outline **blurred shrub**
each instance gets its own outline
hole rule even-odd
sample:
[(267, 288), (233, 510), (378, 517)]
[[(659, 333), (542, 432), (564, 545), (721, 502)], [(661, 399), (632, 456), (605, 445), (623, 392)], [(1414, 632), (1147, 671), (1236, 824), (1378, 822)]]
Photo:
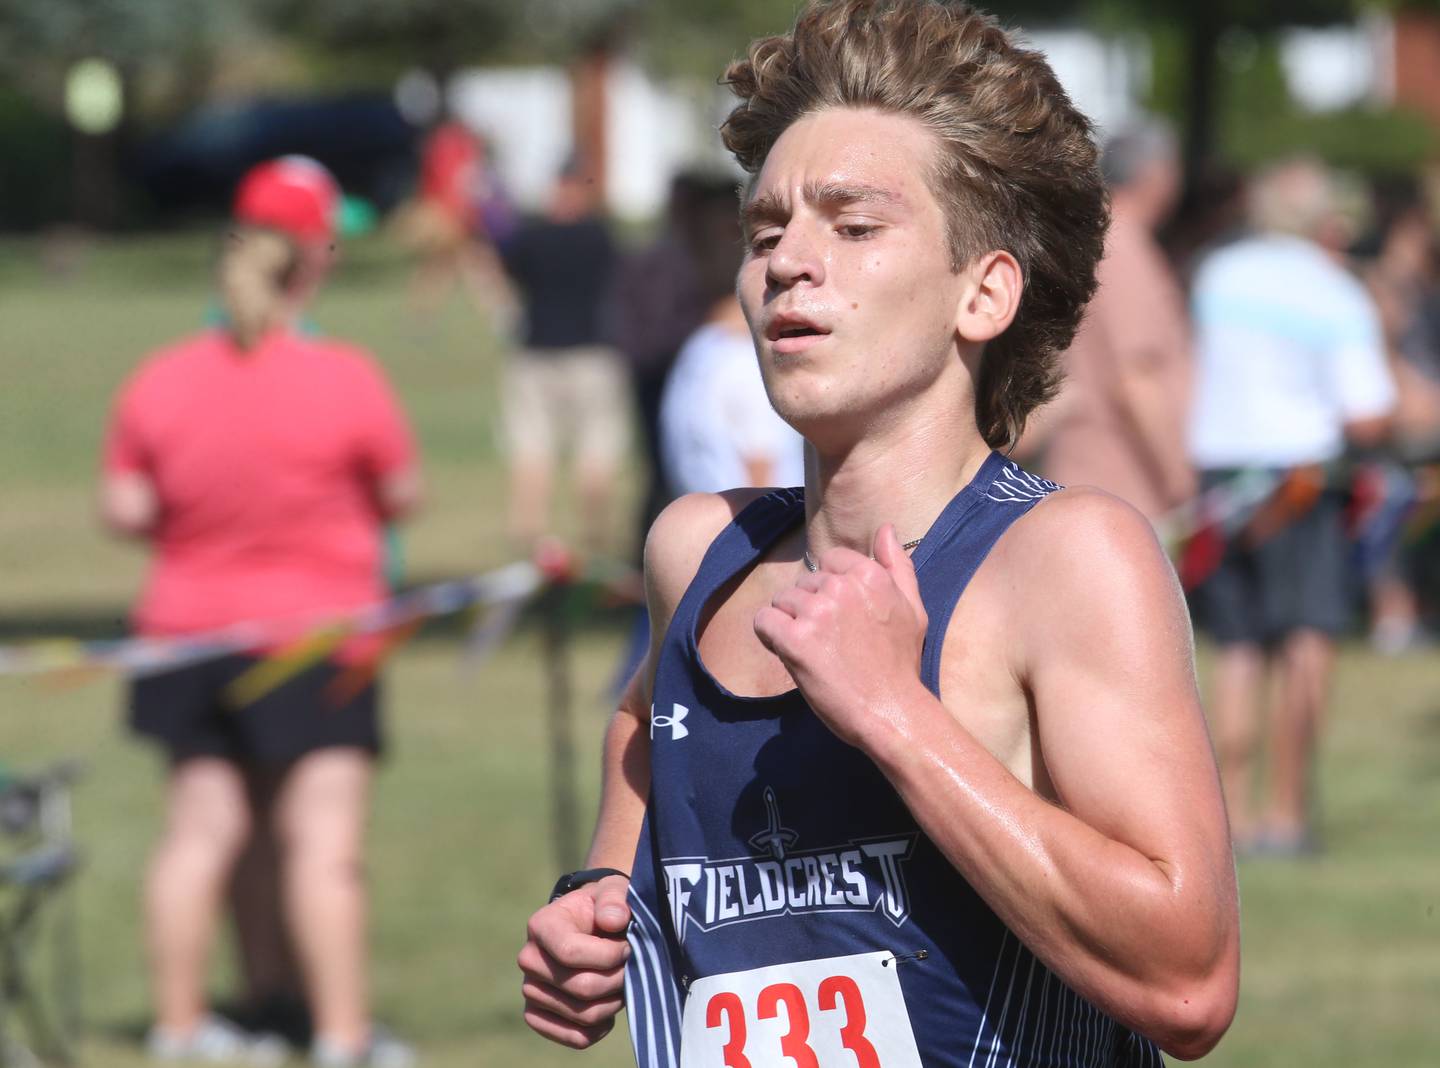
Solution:
[(42, 111), (29, 97), (0, 85), (0, 201), (0, 231), (31, 230), (65, 219), (69, 214), (71, 189), (63, 177), (70, 174), (70, 133), (62, 118)]
[(1440, 135), (1422, 115), (1404, 109), (1356, 107), (1341, 111), (1319, 114), (1288, 112), (1253, 115), (1240, 121), (1232, 120), (1222, 135), (1224, 156), (1245, 171), (1276, 158), (1303, 152), (1315, 154), (1334, 166), (1371, 175), (1412, 174), (1427, 161), (1440, 156)]
[[(1313, 154), (1338, 167), (1368, 175), (1412, 174), (1422, 164), (1440, 154), (1440, 135), (1424, 117), (1406, 110), (1364, 103), (1338, 111), (1318, 113), (1305, 111), (1289, 96), (1276, 35), (1233, 25), (1220, 36), (1217, 52), (1216, 148), (1222, 162), (1243, 172), (1282, 157), (1303, 153)], [(1152, 74), (1146, 105), (1183, 125), (1189, 73), (1186, 37), (1181, 27), (1168, 26), (1152, 29)]]

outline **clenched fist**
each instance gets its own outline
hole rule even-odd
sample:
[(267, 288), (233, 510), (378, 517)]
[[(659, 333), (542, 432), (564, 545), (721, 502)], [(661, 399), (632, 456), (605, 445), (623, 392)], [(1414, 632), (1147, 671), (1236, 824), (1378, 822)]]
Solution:
[(631, 914), (626, 901), (628, 879), (616, 874), (581, 887), (536, 911), (529, 920), (527, 940), (516, 960), (523, 974), (524, 1020), (534, 1031), (551, 1040), (576, 1049), (589, 1047), (609, 1033), (623, 1004), (624, 964), (630, 952), (625, 936)]

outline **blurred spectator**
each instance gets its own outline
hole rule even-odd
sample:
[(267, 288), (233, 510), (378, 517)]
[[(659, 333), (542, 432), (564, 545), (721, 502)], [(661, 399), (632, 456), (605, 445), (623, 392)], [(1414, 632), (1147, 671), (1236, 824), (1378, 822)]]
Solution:
[(804, 443), (801, 437), (773, 411), (766, 394), (752, 339), (737, 300), (730, 296), (719, 299), (705, 323), (692, 335), (680, 353), (666, 386), (661, 411), (662, 448), (668, 480), (676, 494), (719, 491), (744, 486), (800, 486), (804, 484)]
[(587, 544), (594, 550), (605, 543), (616, 474), (628, 443), (628, 412), (623, 368), (615, 351), (602, 342), (602, 308), (613, 281), (616, 252), (604, 221), (599, 216), (592, 185), (579, 164), (571, 161), (558, 176), (543, 217), (526, 220), (500, 248), (504, 265), (514, 282), (523, 306), (522, 348), (511, 355), (505, 373), (502, 402), (510, 465), (510, 525), (512, 536), (527, 547), (550, 532), (550, 497), (561, 442), (574, 443), (571, 452)]
[[(1189, 443), (1209, 502), (1222, 509), (1230, 488), (1258, 471), (1273, 478), (1276, 490), (1232, 536), (1217, 567), (1196, 593), (1198, 616), (1218, 643), (1212, 704), (1221, 768), (1233, 832), (1241, 845), (1290, 855), (1313, 848), (1312, 777), (1317, 733), (1329, 690), (1335, 637), (1349, 622), (1347, 551), (1342, 520), (1343, 494), (1326, 472), (1350, 446), (1371, 447), (1383, 442), (1395, 396), (1377, 313), (1364, 288), (1315, 239), (1334, 232), (1334, 199), (1328, 174), (1316, 164), (1301, 160), (1280, 164), (1255, 178), (1247, 194), (1254, 234), (1215, 252), (1200, 266), (1195, 285), (1197, 376)], [(1250, 799), (1266, 674), (1273, 674), (1273, 702), (1266, 748), (1266, 798), (1257, 814)]]
[(1040, 413), (1032, 435), (1045, 441), (1043, 471), (1061, 484), (1092, 484), (1120, 496), (1155, 521), (1194, 495), (1194, 478), (1183, 435), (1189, 405), (1191, 364), (1189, 327), (1182, 293), (1154, 235), (1176, 204), (1181, 175), (1174, 135), (1159, 125), (1146, 125), (1115, 135), (1105, 145), (1101, 165), (1111, 192), (1113, 214), (1105, 258), (1099, 268), (1099, 288), (1066, 359), (1066, 381), (1058, 398)]
[(421, 313), (432, 313), (457, 283), (478, 307), (493, 314), (505, 305), (505, 289), (491, 240), (507, 235), (508, 223), (497, 181), (488, 163), (486, 146), (479, 136), (458, 120), (450, 119), (439, 123), (428, 135), (422, 147), (417, 194), (395, 220), (400, 239), (421, 257), (412, 282), (412, 302)]
[[(330, 267), (339, 190), (327, 172), (311, 160), (291, 157), (256, 167), (241, 184), (217, 276), (227, 316), (225, 325), (180, 341), (149, 358), (121, 389), (106, 440), (101, 498), (103, 518), (114, 531), (150, 541), (156, 556), (134, 619), (142, 635), (181, 636), (253, 620), (271, 627), (275, 649), (298, 637), (316, 616), (354, 610), (382, 599), (382, 523), (415, 507), (420, 484), (411, 434), (384, 377), (369, 356), (347, 345), (303, 336), (294, 324)], [(372, 1025), (367, 997), (362, 842), (374, 761), (381, 747), (377, 692), (365, 666), (368, 649), (347, 646), (253, 700), (237, 704), (234, 685), (260, 662), (257, 655), (228, 655), (133, 682), (130, 723), (165, 748), (170, 764), (166, 831), (150, 862), (144, 895), (150, 971), (157, 1010), (149, 1050), (158, 1060), (248, 1060), (277, 1055), (272, 1042), (244, 1034), (205, 1010), (206, 962), (223, 890), (255, 826), (268, 822), (280, 851), (281, 899), (297, 950), (315, 1028), (312, 1056), (321, 1065), (406, 1064), (409, 1050)]]
[(1185, 191), (1179, 205), (1160, 233), (1160, 241), (1176, 271), (1182, 291), (1190, 292), (1195, 269), (1210, 251), (1245, 235), (1247, 231), (1244, 184), (1239, 174), (1224, 167), (1207, 167)]
[[(685, 170), (673, 177), (663, 229), (653, 243), (620, 259), (608, 311), (610, 322), (607, 333), (626, 360), (648, 468), (648, 478), (638, 517), (636, 545), (642, 544), (651, 524), (674, 494), (665, 477), (660, 441), (660, 406), (667, 376), (684, 342), (704, 320), (708, 309), (700, 284), (698, 260), (704, 251), (703, 226), (696, 221), (710, 202), (735, 204), (735, 180)], [(733, 290), (733, 273), (728, 287)]]
[[(1392, 184), (1378, 190), (1373, 236), (1355, 250), (1363, 265), (1363, 275), (1378, 308), (1383, 325), (1390, 368), (1398, 390), (1389, 462), (1375, 481), (1389, 492), (1374, 511), (1400, 519), (1414, 499), (1414, 477), (1407, 465), (1440, 462), (1440, 297), (1435, 236), (1428, 210), (1414, 183)], [(1393, 522), (1384, 525), (1385, 542), (1377, 551), (1369, 581), (1372, 644), (1383, 653), (1397, 653), (1411, 646), (1420, 636), (1420, 603), (1416, 588), (1418, 565), (1415, 546), (1403, 544), (1400, 524)]]
[(753, 340), (735, 293), (735, 279), (742, 255), (738, 191), (734, 182), (721, 179), (698, 206), (693, 218), (697, 290), (709, 306), (705, 321), (685, 342), (665, 384), (660, 414), (661, 440), (665, 474), (675, 494), (713, 492), (744, 486), (799, 486), (804, 484), (804, 440), (773, 410), (766, 393)]
[(1364, 278), (1376, 302), (1384, 329), (1388, 355), (1399, 393), (1394, 419), (1394, 445), (1403, 458), (1426, 461), (1440, 458), (1440, 313), (1440, 258), (1437, 254), (1436, 235), (1427, 207), (1414, 188), (1385, 189), (1377, 204), (1375, 232), (1369, 249), (1362, 249)]

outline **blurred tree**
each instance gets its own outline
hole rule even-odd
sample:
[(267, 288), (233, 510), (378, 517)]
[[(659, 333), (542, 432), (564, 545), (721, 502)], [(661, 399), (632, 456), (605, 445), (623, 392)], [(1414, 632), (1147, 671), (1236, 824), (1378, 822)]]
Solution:
[(652, 0), (635, 5), (635, 23), (640, 51), (647, 64), (662, 74), (695, 76), (697, 72), (715, 72), (711, 79), (717, 78), (731, 59), (741, 54), (749, 41), (762, 35), (782, 32), (793, 20), (795, 4), (773, 0)]
[(592, 162), (598, 176), (605, 174), (605, 69), (625, 29), (630, 0), (444, 0), (251, 0), (272, 30), (304, 40), (329, 64), (340, 63), (352, 85), (356, 68), (364, 70), (366, 79), (391, 83), (404, 72), (420, 67), (441, 87), (462, 67), (498, 61), (565, 62), (570, 66), (574, 109), (574, 143)]
[(495, 62), (564, 62), (570, 69), (573, 104), (573, 143), (588, 162), (603, 193), (606, 153), (606, 70), (626, 34), (633, 0), (460, 0), (251, 0), (271, 29), (308, 42), (329, 64), (341, 63), (353, 85), (355, 68), (364, 69), (366, 79), (388, 82), (419, 66), (441, 87), (462, 67)]
[[(1362, 101), (1338, 110), (1314, 113), (1295, 102), (1289, 93), (1279, 37), (1230, 28), (1220, 40), (1215, 158), (1245, 173), (1278, 157), (1302, 152), (1313, 154), (1340, 168), (1372, 175), (1411, 173), (1440, 150), (1440, 132), (1419, 113)], [(1156, 113), (1178, 117), (1183, 114), (1185, 44), (1175, 30), (1157, 30), (1151, 37), (1152, 84), (1144, 104)]]
[(109, 131), (89, 133), (70, 127), (68, 146), (71, 176), (70, 214), (75, 221), (106, 228), (118, 218), (122, 199), (118, 168), (122, 149), (131, 138), (143, 102), (162, 110), (198, 95), (217, 46), (246, 21), (246, 2), (235, 0), (0, 0), (0, 82), (51, 116), (63, 115), (66, 77), (78, 61), (95, 57), (108, 61), (119, 75), (122, 106), (119, 125)]
[[(1193, 179), (1214, 162), (1218, 151), (1217, 118), (1220, 112), (1220, 54), (1226, 34), (1242, 31), (1265, 37), (1284, 27), (1327, 25), (1352, 21), (1358, 14), (1378, 6), (1421, 6), (1440, 10), (1440, 0), (979, 0), (978, 5), (994, 12), (1009, 24), (1029, 25), (1082, 24), (1117, 33), (1140, 31), (1180, 44), (1181, 52), (1172, 68), (1179, 88), (1171, 102), (1183, 127), (1187, 172)], [(793, 0), (651, 0), (639, 4), (642, 52), (655, 67), (667, 72), (719, 71), (756, 36), (783, 31), (791, 22), (795, 7)]]
[(1226, 32), (1243, 31), (1266, 36), (1283, 27), (1327, 25), (1354, 20), (1358, 0), (1210, 0), (1201, 4), (1182, 0), (1149, 0), (1148, 4), (1129, 0), (1103, 0), (1112, 8), (1124, 3), (1140, 23), (1152, 29), (1177, 30), (1185, 48), (1181, 111), (1186, 172), (1191, 187), (1217, 161), (1217, 118), (1220, 108), (1221, 46)]
[(298, 38), (327, 54), (331, 62), (338, 62), (358, 73), (363, 80), (388, 81), (402, 71), (418, 65), (442, 80), (460, 66), (501, 56), (522, 33), (525, 6), (501, 0), (252, 0), (263, 21), (279, 33)]
[(55, 89), (45, 74), (81, 58), (98, 55), (134, 72), (147, 65), (160, 65), (207, 56), (241, 24), (245, 24), (249, 0), (5, 0), (0, 0), (0, 77)]
[(349, 68), (353, 79), (357, 63), (363, 66), (365, 78), (389, 81), (407, 69), (420, 66), (442, 82), (460, 67), (502, 60), (563, 61), (628, 12), (632, 0), (474, 0), (248, 0), (265, 23), (275, 31), (302, 39)]

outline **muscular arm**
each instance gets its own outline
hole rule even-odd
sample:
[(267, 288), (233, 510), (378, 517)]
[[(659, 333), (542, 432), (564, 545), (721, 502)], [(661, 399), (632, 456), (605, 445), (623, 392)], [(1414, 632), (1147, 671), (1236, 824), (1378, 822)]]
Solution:
[[(1178, 1057), (1199, 1057), (1216, 1043), (1233, 1014), (1238, 983), (1238, 908), (1228, 833), (1214, 762), (1194, 686), (1189, 628), (1172, 574), (1143, 517), (1102, 493), (1070, 491), (1042, 504), (1010, 531), (987, 566), (1004, 566), (1011, 672), (1031, 706), (1036, 744), (1057, 801), (1044, 799), (1013, 775), (923, 686), (915, 669), (924, 622), (907, 557), (877, 546), (880, 565), (858, 556), (825, 560), (812, 605), (802, 597), (776, 607), (793, 619), (757, 618), (814, 706), (840, 736), (866, 750), (891, 780), (925, 831), (1006, 924), (1040, 959), (1077, 992)], [(845, 632), (857, 617), (869, 617), (869, 633)], [(816, 656), (815, 646), (850, 651), (843, 657)]]
[(1039, 749), (1059, 803), (1046, 801), (1022, 784), (934, 702), (880, 741), (874, 752), (923, 826), (1016, 935), (1076, 990), (1179, 1057), (1201, 1056), (1219, 1039), (1233, 1014), (1238, 972), (1238, 907), (1226, 821), (1208, 736), (1194, 685), (1189, 625), (1172, 575), (1142, 518), (1095, 493), (1047, 502), (1013, 533), (1050, 549), (1047, 555), (1014, 550), (1037, 568), (1019, 587), (1014, 618), (1028, 621), (1017, 635), (1015, 673), (1031, 699)]

